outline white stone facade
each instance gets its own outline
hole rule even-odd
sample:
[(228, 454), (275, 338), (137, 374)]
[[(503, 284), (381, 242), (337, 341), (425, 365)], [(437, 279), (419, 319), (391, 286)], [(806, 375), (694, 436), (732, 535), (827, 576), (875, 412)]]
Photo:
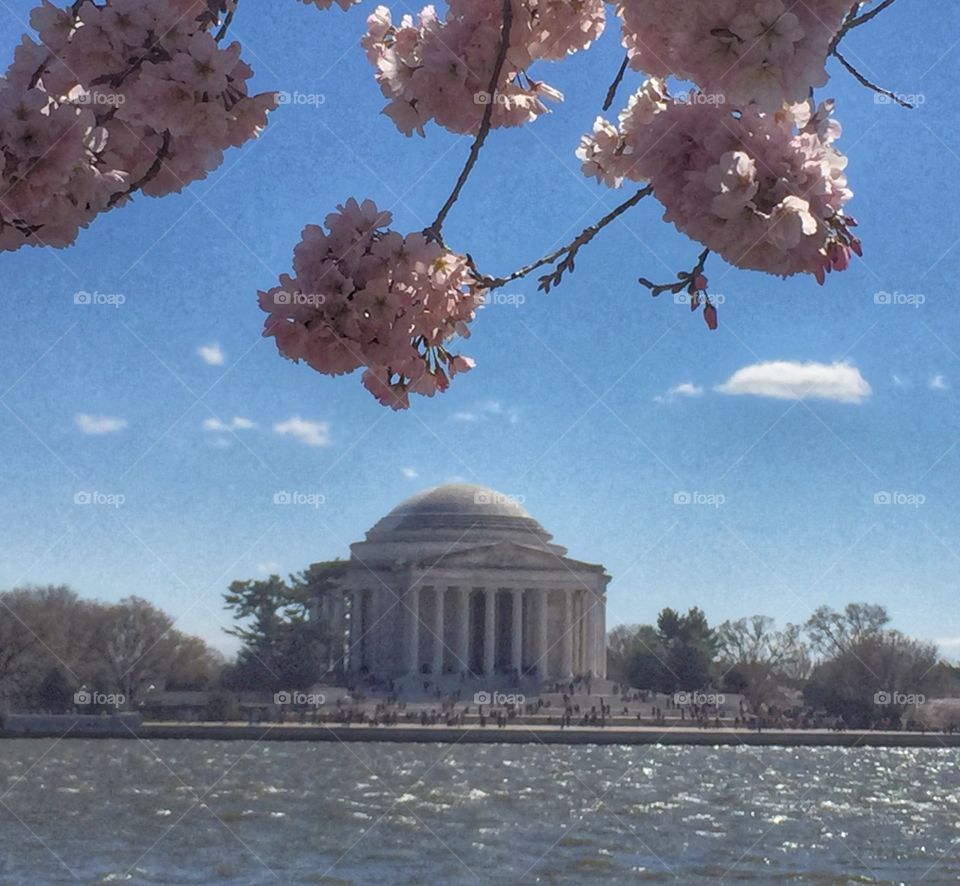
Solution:
[(387, 679), (423, 674), (512, 675), (561, 680), (576, 676), (606, 677), (605, 590), (610, 579), (603, 567), (573, 560), (517, 502), (492, 490), (467, 484), (451, 484), (422, 492), (399, 505), (369, 531), (364, 541), (351, 545), (351, 557), (339, 590), (322, 601), (325, 615), (345, 644), (332, 655), (347, 671)]

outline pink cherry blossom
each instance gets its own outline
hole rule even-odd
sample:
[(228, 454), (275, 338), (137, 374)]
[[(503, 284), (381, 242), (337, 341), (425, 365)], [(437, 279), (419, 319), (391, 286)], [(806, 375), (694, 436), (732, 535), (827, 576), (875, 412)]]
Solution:
[(694, 82), (706, 94), (721, 97), (734, 108), (756, 103), (763, 111), (774, 112), (784, 103), (807, 100), (810, 89), (827, 83), (825, 65), (830, 45), (851, 5), (850, 0), (805, 0), (796, 4), (778, 0), (684, 0), (683, 4), (666, 0), (617, 0), (617, 11), (623, 23), (623, 37), (633, 68), (658, 77), (674, 76)]
[(62, 9), (44, 0), (30, 15), (40, 42), (25, 35), (0, 87), (0, 250), (13, 250), (25, 245), (68, 246), (99, 213), (124, 203), (134, 189), (156, 197), (177, 191), (221, 165), (224, 150), (254, 138), (266, 124), (266, 114), (276, 105), (274, 94), (248, 95), (246, 82), (253, 72), (240, 58), (239, 44), (220, 47), (209, 32), (215, 17), (207, 0), (108, 0), (103, 6), (89, 2)]
[(695, 92), (675, 102), (667, 100), (663, 82), (654, 80), (641, 87), (620, 116), (619, 127), (599, 118), (591, 135), (584, 136), (579, 151), (584, 173), (616, 188), (626, 179), (650, 182), (666, 210), (664, 218), (738, 267), (785, 276), (805, 272), (822, 279), (826, 272), (846, 269), (851, 252), (861, 248), (851, 231), (843, 208), (852, 196), (844, 171), (848, 160), (833, 146), (841, 131), (830, 115), (833, 103), (790, 105), (771, 115), (750, 106), (737, 114), (722, 106), (698, 102)]
[(467, 259), (420, 233), (402, 235), (390, 229), (391, 213), (380, 210), (371, 200), (350, 199), (325, 218), (325, 227), (307, 225), (294, 252), (294, 276), (283, 275), (277, 286), (260, 294), (260, 307), (269, 314), (263, 335), (273, 337), (281, 354), (296, 362), (303, 361), (322, 374), (338, 375), (366, 366), (362, 383), (377, 399), (397, 410), (409, 406), (409, 393), (431, 396), (447, 389), (454, 375), (471, 369), (474, 361), (448, 351), (450, 339), (470, 336), (468, 326), (483, 303), (485, 291), (477, 282)]

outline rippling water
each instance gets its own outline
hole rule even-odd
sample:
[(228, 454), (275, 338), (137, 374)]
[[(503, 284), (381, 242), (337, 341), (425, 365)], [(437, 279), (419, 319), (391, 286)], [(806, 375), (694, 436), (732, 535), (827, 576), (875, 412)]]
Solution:
[(443, 745), (91, 741), (0, 741), (0, 883), (339, 884), (509, 883), (580, 884), (634, 882), (953, 883), (960, 878), (960, 752), (927, 750)]

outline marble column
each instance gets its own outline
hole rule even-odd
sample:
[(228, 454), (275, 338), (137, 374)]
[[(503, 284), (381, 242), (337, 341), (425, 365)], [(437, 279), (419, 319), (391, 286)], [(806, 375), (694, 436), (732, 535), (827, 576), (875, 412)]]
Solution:
[(569, 679), (572, 675), (572, 649), (573, 645), (572, 628), (572, 592), (566, 590), (562, 592), (562, 615), (560, 645), (560, 679)]
[(433, 648), (432, 671), (433, 675), (438, 676), (443, 673), (444, 652), (445, 648), (444, 623), (445, 589), (437, 586), (434, 590), (434, 629)]
[(598, 617), (599, 627), (598, 650), (598, 654), (600, 657), (598, 676), (605, 679), (606, 677), (606, 632), (605, 601), (602, 593), (599, 594)]
[(538, 589), (536, 593), (534, 641), (534, 654), (537, 676), (541, 679), (547, 679), (549, 675), (547, 642), (548, 638), (549, 592), (545, 589)]
[(417, 674), (419, 670), (419, 630), (420, 626), (419, 613), (419, 588), (414, 586), (407, 589), (406, 598), (405, 654), (405, 670), (410, 674)]
[(496, 638), (495, 634), (496, 624), (495, 614), (496, 606), (496, 588), (484, 588), (485, 599), (484, 616), (484, 648), (483, 669), (484, 675), (489, 676), (494, 675), (495, 665), (495, 653), (496, 647), (495, 642)]
[(522, 618), (523, 608), (523, 589), (512, 589), (512, 626), (511, 649), (511, 665), (518, 676), (522, 674), (523, 654), (523, 622)]
[(456, 631), (454, 645), (454, 660), (453, 664), (455, 672), (465, 672), (470, 670), (470, 650), (469, 646), (470, 634), (470, 614), (471, 594), (469, 588), (451, 588), (447, 591), (453, 595), (451, 599), (457, 601), (456, 608)]
[(351, 672), (358, 673), (363, 665), (362, 647), (363, 629), (363, 591), (355, 589), (351, 591), (350, 626), (349, 661)]

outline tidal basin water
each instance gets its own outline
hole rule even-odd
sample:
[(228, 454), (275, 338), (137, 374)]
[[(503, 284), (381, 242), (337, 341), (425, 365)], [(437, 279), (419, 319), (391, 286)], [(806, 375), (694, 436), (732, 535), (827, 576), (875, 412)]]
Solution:
[(0, 883), (327, 884), (609, 884), (630, 882), (727, 883), (952, 883), (960, 880), (960, 752), (953, 750), (870, 750), (779, 748), (593, 747), (164, 741), (36, 740), (0, 741)]

